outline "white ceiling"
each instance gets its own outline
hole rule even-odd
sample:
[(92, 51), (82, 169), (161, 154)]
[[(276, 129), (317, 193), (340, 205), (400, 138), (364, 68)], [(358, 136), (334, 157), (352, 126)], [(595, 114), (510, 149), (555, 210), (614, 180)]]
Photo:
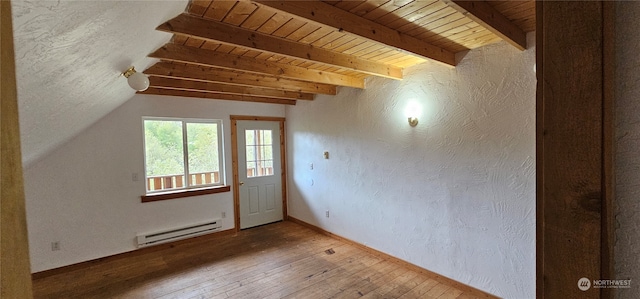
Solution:
[(154, 62), (145, 56), (169, 40), (171, 35), (153, 30), (160, 24), (184, 11), (188, 0), (164, 1), (112, 1), (108, 0), (82, 1), (61, 0), (57, 1), (41, 1), (13, 0), (12, 5), (17, 72), (17, 78), (23, 162), (27, 166), (66, 142), (132, 97), (134, 92), (120, 74), (132, 64), (139, 70), (143, 70)]

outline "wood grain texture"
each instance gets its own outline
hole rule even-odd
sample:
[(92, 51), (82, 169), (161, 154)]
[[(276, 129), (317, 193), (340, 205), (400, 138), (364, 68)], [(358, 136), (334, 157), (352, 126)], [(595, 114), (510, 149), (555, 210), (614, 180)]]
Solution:
[[(603, 195), (601, 231), (602, 232), (601, 243), (601, 276), (614, 279), (615, 278), (615, 259), (614, 255), (615, 235), (615, 221), (616, 195), (615, 188), (616, 184), (615, 173), (616, 158), (615, 121), (615, 107), (616, 73), (616, 50), (614, 46), (607, 46), (616, 44), (615, 22), (616, 24), (615, 5), (613, 2), (603, 1), (603, 9), (603, 105), (603, 122), (602, 126), (603, 130), (603, 180), (602, 184), (603, 188)], [(615, 289), (603, 289), (601, 292), (601, 298), (614, 298), (615, 294)]]
[(236, 101), (251, 102), (275, 104), (294, 105), (296, 104), (296, 100), (276, 98), (260, 97), (244, 95), (230, 94), (207, 92), (193, 91), (169, 89), (164, 89), (155, 87), (151, 87), (143, 92), (138, 92), (138, 94), (145, 94), (166, 96), (185, 97), (189, 97), (205, 99), (224, 100)]
[(426, 59), (430, 59), (450, 65), (455, 66), (455, 58), (453, 53), (392, 29), (380, 23), (369, 20), (332, 6), (319, 1), (283, 1), (257, 0), (256, 2), (291, 14), (319, 24), (323, 26), (328, 26), (337, 29), (341, 32), (347, 32), (397, 49)]
[(286, 134), (285, 127), (285, 123), (286, 119), (281, 117), (249, 116), (251, 115), (230, 115), (231, 129), (232, 155), (232, 168), (234, 185), (234, 220), (236, 229), (240, 230), (240, 214), (239, 216), (240, 207), (239, 178), (237, 137), (238, 139), (237, 125), (237, 121), (270, 121), (279, 122), (280, 137), (281, 176), (282, 196), (282, 203), (283, 219), (288, 219), (287, 190), (286, 185), (287, 179), (286, 164), (286, 142), (285, 138)]
[(364, 80), (339, 74), (314, 70), (283, 63), (274, 62), (266, 60), (260, 60), (253, 58), (228, 54), (220, 52), (197, 48), (173, 44), (168, 44), (148, 55), (149, 57), (158, 58), (162, 60), (195, 64), (203, 66), (215, 67), (252, 72), (292, 79), (335, 85), (359, 88), (364, 88)]
[(238, 143), (237, 145), (238, 139), (237, 124), (238, 118), (230, 115), (231, 131), (231, 140), (232, 168), (232, 180), (234, 203), (234, 225), (236, 232), (240, 231), (240, 217), (239, 210), (240, 212), (239, 191), (239, 180)]
[(454, 54), (499, 41), (504, 37), (521, 48), (525, 47), (524, 32), (535, 30), (535, 1), (468, 1), (455, 4), (455, 0), (416, 0), (300, 1), (199, 0), (191, 2), (187, 12), (159, 26), (158, 30), (174, 33), (173, 44), (169, 44), (149, 55), (164, 61), (224, 69), (249, 74), (243, 85), (255, 78), (259, 85), (264, 82), (252, 75), (261, 74), (280, 78), (340, 86), (364, 88), (364, 79), (372, 75), (398, 79), (402, 79), (402, 69), (432, 60), (451, 65), (455, 64)]
[(260, 116), (237, 115), (231, 115), (230, 118), (237, 121), (240, 120), (264, 121), (271, 121), (284, 122), (286, 119), (282, 117), (278, 117)]
[(610, 37), (605, 37), (613, 31), (607, 28), (613, 14), (605, 13), (604, 2), (539, 2), (538, 16), (541, 22), (538, 40), (538, 63), (542, 63), (538, 73), (538, 126), (537, 130), (538, 188), (537, 200), (538, 214), (538, 276), (537, 289), (539, 298), (608, 298), (611, 294), (605, 289), (592, 288), (586, 291), (578, 290), (577, 281), (583, 277), (593, 280), (613, 278), (606, 277), (611, 260), (609, 235), (611, 222), (607, 217), (612, 203), (612, 148), (611, 135), (612, 99), (611, 69), (603, 63), (611, 60)]
[(286, 221), (241, 231), (235, 235), (227, 235), (215, 238), (198, 238), (180, 241), (154, 250), (146, 250), (131, 257), (126, 254), (34, 280), (35, 298), (263, 298), (414, 298), (418, 295), (427, 298), (483, 298), (421, 272), (398, 263), (389, 257), (373, 254), (355, 245), (324, 235), (292, 222)]
[(262, 51), (325, 64), (387, 78), (402, 79), (402, 70), (393, 66), (385, 65), (371, 61), (367, 61), (356, 57), (333, 52), (269, 35), (220, 22), (200, 18), (186, 14), (182, 14), (155, 28), (160, 31), (197, 37), (203, 39)]
[(224, 236), (234, 236), (237, 232), (233, 229), (229, 229), (222, 231), (216, 232), (195, 237), (172, 242), (159, 244), (130, 251), (114, 255), (96, 259), (38, 272), (31, 274), (32, 280), (40, 280), (55, 276), (89, 268), (97, 264), (102, 264), (116, 262), (120, 260), (133, 259), (158, 251), (165, 250), (186, 244), (190, 244), (194, 242), (209, 242)]
[(189, 13), (200, 16), (203, 16), (206, 11), (211, 3), (211, 1), (209, 0), (192, 0), (194, 1), (190, 1), (187, 10)]
[(314, 100), (314, 94), (279, 90), (256, 87), (242, 86), (199, 81), (183, 80), (172, 78), (156, 77), (152, 77), (150, 81), (150, 87), (155, 87), (165, 89), (169, 89), (193, 91), (207, 92), (224, 94), (243, 95), (258, 97), (287, 99), (294, 100)]
[(283, 219), (288, 219), (288, 211), (287, 174), (287, 161), (286, 156), (287, 158), (286, 149), (286, 130), (285, 121), (284, 117), (283, 119), (279, 120), (280, 136), (280, 143), (281, 175), (282, 200)]
[[(321, 234), (331, 237), (350, 244), (359, 248), (364, 251), (376, 256), (383, 258), (401, 266), (419, 273), (426, 275), (426, 279), (431, 279), (448, 286), (453, 289), (460, 290), (465, 293), (466, 296), (470, 296), (473, 298), (498, 298), (487, 293), (438, 274), (405, 261), (351, 240), (332, 233), (321, 228), (293, 217), (289, 216), (287, 220), (306, 227)], [(414, 296), (408, 298), (416, 298), (421, 296)], [(395, 296), (391, 296), (391, 298), (395, 298)]]
[(11, 2), (3, 0), (0, 4), (0, 76), (1, 80), (0, 89), (0, 148), (1, 152), (0, 161), (0, 298), (32, 298), (32, 293), (27, 230), (20, 141), (18, 109), (14, 52), (12, 23)]
[(447, 0), (447, 4), (457, 10), (464, 13), (468, 17), (508, 42), (512, 45), (521, 50), (526, 49), (526, 35), (524, 31), (514, 24), (492, 6), (485, 1), (469, 1)]
[(294, 80), (265, 75), (244, 73), (221, 69), (215, 69), (192, 65), (182, 65), (165, 62), (159, 62), (143, 72), (148, 75), (154, 76), (193, 80), (218, 83), (223, 83), (236, 85), (261, 87), (274, 89), (308, 93), (336, 95), (336, 87), (332, 85)]
[(536, 1), (495, 1), (491, 0), (487, 2), (493, 6), (497, 10), (524, 31), (527, 32), (531, 32), (536, 30)]
[(536, 19), (540, 21), (537, 22), (536, 35), (536, 99), (536, 298), (540, 299), (544, 299), (544, 271), (545, 259), (544, 248), (544, 212), (545, 208), (544, 193), (544, 176), (545, 170), (543, 162), (544, 156), (544, 146), (543, 134), (545, 125), (544, 122), (544, 107), (543, 84), (544, 65), (543, 44), (545, 36), (543, 28), (543, 22), (544, 12), (542, 4), (536, 5)]

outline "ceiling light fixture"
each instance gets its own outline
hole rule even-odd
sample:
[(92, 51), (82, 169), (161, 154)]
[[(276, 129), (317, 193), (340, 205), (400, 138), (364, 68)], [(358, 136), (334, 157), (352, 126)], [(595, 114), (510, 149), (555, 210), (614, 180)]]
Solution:
[(124, 72), (121, 74), (127, 79), (129, 86), (135, 90), (140, 91), (145, 91), (149, 86), (150, 85), (148, 77), (144, 74), (136, 71), (134, 67), (132, 66)]

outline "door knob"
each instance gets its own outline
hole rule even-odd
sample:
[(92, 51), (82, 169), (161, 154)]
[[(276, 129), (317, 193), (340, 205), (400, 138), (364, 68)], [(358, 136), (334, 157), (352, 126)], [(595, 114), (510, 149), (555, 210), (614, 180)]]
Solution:
[(244, 182), (240, 181), (239, 184), (240, 186), (244, 185)]

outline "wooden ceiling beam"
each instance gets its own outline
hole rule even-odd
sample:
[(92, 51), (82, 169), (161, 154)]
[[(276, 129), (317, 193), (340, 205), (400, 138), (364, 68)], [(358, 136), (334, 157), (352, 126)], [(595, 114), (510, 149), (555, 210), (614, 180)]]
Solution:
[(512, 45), (521, 50), (525, 50), (527, 46), (526, 33), (498, 11), (495, 8), (485, 1), (471, 1), (445, 0), (446, 4), (455, 9), (493, 33), (497, 35)]
[(392, 66), (365, 60), (356, 57), (334, 52), (308, 45), (246, 29), (216, 21), (201, 18), (184, 13), (159, 26), (155, 29), (165, 32), (190, 36), (202, 39), (261, 51), (308, 61), (316, 62), (377, 76), (395, 79), (402, 79), (402, 69)]
[(156, 58), (163, 60), (193, 64), (204, 66), (214, 67), (258, 73), (299, 80), (342, 86), (364, 89), (364, 79), (347, 76), (339, 74), (309, 69), (288, 64), (280, 63), (240, 56), (204, 49), (174, 44), (167, 44), (149, 55), (149, 57)]
[(141, 92), (137, 92), (138, 94), (161, 95), (166, 96), (189, 97), (204, 99), (229, 100), (234, 101), (253, 102), (264, 103), (279, 104), (294, 105), (296, 104), (296, 100), (273, 98), (257, 97), (253, 96), (241, 95), (225, 94), (205, 92), (189, 91), (183, 90), (163, 89), (154, 87), (150, 87), (145, 91)]
[(290, 91), (286, 91), (271, 89), (267, 89), (256, 87), (251, 87), (225, 84), (209, 82), (186, 80), (171, 78), (150, 76), (150, 87), (179, 90), (206, 92), (224, 94), (246, 95), (249, 96), (273, 98), (278, 98), (294, 100), (314, 100), (314, 94)]
[(265, 75), (236, 72), (222, 69), (215, 69), (192, 65), (182, 65), (165, 62), (159, 62), (143, 72), (148, 75), (154, 76), (193, 80), (244, 86), (259, 87), (280, 90), (285, 90), (306, 93), (336, 95), (336, 86), (332, 85), (301, 81), (294, 80)]
[(252, 1), (309, 21), (322, 26), (329, 26), (341, 32), (346, 32), (366, 39), (381, 44), (392, 47), (402, 52), (423, 58), (440, 62), (452, 66), (456, 66), (455, 54), (449, 51), (426, 42), (383, 25), (328, 4), (316, 0), (312, 1), (284, 1), (262, 0), (254, 0)]

